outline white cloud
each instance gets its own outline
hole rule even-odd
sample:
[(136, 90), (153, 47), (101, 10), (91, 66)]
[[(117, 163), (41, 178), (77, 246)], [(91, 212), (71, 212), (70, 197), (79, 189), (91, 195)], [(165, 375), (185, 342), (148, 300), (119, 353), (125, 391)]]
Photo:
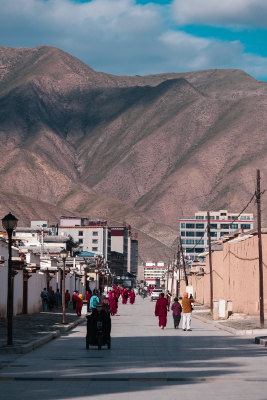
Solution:
[(215, 26), (250, 27), (248, 26), (267, 27), (267, 0), (225, 0), (221, 1), (211, 0), (173, 0), (173, 17), (180, 25), (191, 24), (205, 24)]
[(267, 59), (254, 54), (244, 54), (244, 48), (239, 41), (231, 42), (196, 37), (170, 28), (166, 17), (169, 9), (155, 4), (137, 5), (134, 0), (94, 0), (88, 3), (75, 3), (68, 0), (0, 0), (1, 4), (0, 23), (0, 45), (32, 47), (44, 44), (60, 48), (81, 59), (94, 69), (115, 74), (145, 74), (165, 72), (185, 72), (199, 69), (220, 68), (240, 68), (253, 75), (267, 78)]

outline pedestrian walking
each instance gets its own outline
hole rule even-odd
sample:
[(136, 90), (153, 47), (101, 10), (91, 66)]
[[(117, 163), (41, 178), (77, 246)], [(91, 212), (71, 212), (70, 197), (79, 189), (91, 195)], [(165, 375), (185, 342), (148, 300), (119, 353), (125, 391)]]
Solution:
[(87, 308), (87, 311), (89, 311), (89, 308), (90, 300), (92, 296), (92, 291), (89, 289), (86, 293)]
[(126, 289), (123, 289), (122, 298), (122, 304), (127, 304), (128, 297), (129, 293), (128, 289), (124, 288)]
[(117, 312), (117, 303), (115, 295), (115, 293), (116, 292), (112, 291), (112, 294), (109, 300), (110, 302), (110, 307), (111, 315), (115, 315)]
[(133, 289), (132, 289), (130, 293), (130, 304), (134, 304), (135, 302), (135, 293)]
[(56, 301), (55, 300), (55, 294), (53, 289), (50, 285), (49, 292), (48, 303), (48, 307), (49, 311), (52, 311), (55, 306)]
[(82, 294), (79, 294), (76, 299), (76, 312), (77, 316), (81, 316), (81, 313), (83, 305), (83, 298)]
[(106, 312), (108, 314), (110, 314), (111, 310), (110, 309), (110, 304), (109, 297), (110, 296), (106, 295), (102, 302), (102, 310)]
[(69, 290), (66, 290), (65, 295), (65, 307), (68, 308), (69, 307), (70, 299), (70, 295)]
[(43, 312), (46, 312), (48, 307), (49, 297), (49, 293), (46, 288), (44, 288), (40, 295), (40, 296), (42, 300), (42, 308)]
[(73, 293), (72, 298), (73, 310), (76, 310), (76, 301), (78, 296), (78, 292), (75, 290)]
[(57, 289), (55, 295), (55, 300), (56, 308), (60, 307), (62, 304), (62, 296), (59, 290), (60, 289)]
[(173, 305), (172, 303), (171, 309), (173, 313), (174, 327), (174, 329), (179, 329), (179, 324), (181, 319), (182, 307), (180, 303), (179, 304), (178, 299), (176, 296), (174, 299)]
[(92, 310), (93, 312), (93, 309), (96, 309), (97, 305), (100, 304), (100, 300), (98, 296), (98, 292), (96, 291), (93, 295), (90, 300), (90, 307)]
[(192, 306), (191, 304), (195, 302), (194, 298), (188, 298), (188, 292), (184, 293), (184, 297), (181, 302), (182, 303), (183, 317), (183, 331), (191, 331), (191, 322), (192, 310)]
[(156, 315), (159, 319), (159, 325), (162, 330), (163, 330), (167, 323), (167, 310), (168, 304), (167, 300), (164, 296), (164, 293), (160, 293), (160, 295), (156, 303), (155, 310), (155, 317)]

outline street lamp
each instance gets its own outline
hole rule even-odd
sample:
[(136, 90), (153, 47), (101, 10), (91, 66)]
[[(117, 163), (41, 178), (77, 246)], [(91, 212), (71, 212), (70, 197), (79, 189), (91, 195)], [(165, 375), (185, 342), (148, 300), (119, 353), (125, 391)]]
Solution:
[(12, 345), (13, 343), (12, 327), (13, 311), (13, 301), (12, 278), (12, 248), (11, 250), (12, 242), (12, 234), (17, 225), (18, 219), (13, 215), (9, 212), (2, 220), (2, 226), (6, 231), (8, 235), (8, 254), (9, 252), (8, 259), (8, 281), (7, 304), (7, 345)]
[(59, 254), (63, 261), (63, 274), (62, 291), (62, 324), (64, 324), (66, 323), (66, 319), (65, 315), (66, 311), (65, 304), (65, 268), (66, 258), (68, 257), (68, 253), (65, 248), (64, 250), (63, 248)]

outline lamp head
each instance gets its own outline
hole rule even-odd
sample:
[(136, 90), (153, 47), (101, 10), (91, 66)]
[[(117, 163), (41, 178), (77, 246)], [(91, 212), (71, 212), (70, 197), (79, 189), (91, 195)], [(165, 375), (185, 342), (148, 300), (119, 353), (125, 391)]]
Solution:
[(15, 216), (10, 213), (9, 212), (2, 220), (2, 225), (4, 229), (8, 232), (11, 232), (16, 228), (18, 220)]
[(67, 253), (66, 249), (62, 249), (64, 250), (61, 250), (59, 254), (62, 259), (65, 260), (68, 256), (68, 251)]

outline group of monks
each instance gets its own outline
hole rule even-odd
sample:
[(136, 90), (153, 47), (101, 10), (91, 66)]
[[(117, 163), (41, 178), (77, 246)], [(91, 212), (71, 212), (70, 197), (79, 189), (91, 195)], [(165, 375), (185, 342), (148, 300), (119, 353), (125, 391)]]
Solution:
[[(98, 293), (96, 294), (99, 299), (99, 302), (102, 303), (103, 307), (106, 311), (109, 311), (112, 316), (117, 314), (118, 308), (119, 299), (121, 296), (122, 302), (122, 304), (127, 304), (128, 299), (130, 300), (130, 304), (134, 304), (135, 302), (135, 293), (133, 289), (129, 290), (128, 288), (118, 287), (118, 286), (114, 284), (112, 290), (110, 290), (106, 296), (100, 296)], [(90, 304), (90, 300), (92, 296), (92, 292), (87, 292), (86, 297), (87, 303)]]

